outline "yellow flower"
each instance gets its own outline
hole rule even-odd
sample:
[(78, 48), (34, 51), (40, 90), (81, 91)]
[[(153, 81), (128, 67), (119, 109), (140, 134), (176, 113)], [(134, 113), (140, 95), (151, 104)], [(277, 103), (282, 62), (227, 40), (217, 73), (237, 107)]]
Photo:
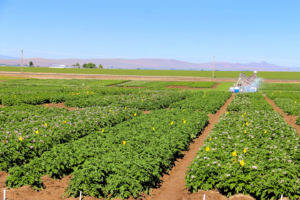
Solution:
[(236, 150), (235, 152), (234, 150), (232, 153), (233, 156), (236, 156), (237, 154)]
[(297, 103), (297, 101), (294, 102)]
[(104, 132), (104, 129), (102, 129), (102, 132)]
[(247, 132), (247, 130), (245, 130), (244, 133), (245, 135)]
[(227, 114), (229, 114), (228, 110), (226, 113)]
[(111, 110), (108, 111), (111, 112)]
[(134, 113), (134, 116), (136, 116), (136, 113)]
[(210, 147), (208, 145), (206, 148), (206, 151), (209, 151), (210, 149)]
[(243, 151), (245, 154), (247, 151), (247, 149), (245, 147)]
[(243, 124), (243, 128), (245, 125), (246, 124)]
[(213, 139), (210, 137), (209, 141), (211, 141)]
[(173, 125), (173, 121), (172, 120), (171, 125)]
[(237, 158), (235, 157), (234, 163), (238, 162), (237, 161)]
[(244, 117), (244, 115), (241, 116)]
[(241, 166), (244, 166), (245, 164), (243, 159), (242, 161), (240, 161)]
[(13, 97), (16, 98), (16, 95)]
[(142, 100), (143, 102), (143, 99)]
[(47, 127), (47, 123), (45, 123), (44, 126)]
[(126, 110), (126, 107), (125, 108)]
[(183, 122), (184, 123), (186, 123), (185, 119)]
[(267, 130), (265, 130), (264, 133), (265, 135), (267, 132)]
[(22, 142), (23, 139), (22, 136), (18, 139)]
[(246, 112), (243, 114), (246, 115)]
[(247, 121), (246, 123), (247, 127), (249, 124)]
[(126, 145), (126, 141), (123, 141), (123, 145)]
[(153, 130), (155, 130), (154, 126), (152, 129)]
[(37, 130), (34, 132), (37, 134), (39, 134), (39, 131)]
[(65, 121), (64, 119), (63, 124), (66, 124), (66, 120)]

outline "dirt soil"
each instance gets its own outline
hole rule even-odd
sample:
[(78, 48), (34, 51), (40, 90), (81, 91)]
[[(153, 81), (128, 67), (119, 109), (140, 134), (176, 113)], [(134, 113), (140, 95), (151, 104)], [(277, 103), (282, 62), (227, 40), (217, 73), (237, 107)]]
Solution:
[(58, 104), (53, 103), (50, 103), (46, 104), (42, 104), (43, 106), (50, 107), (65, 108), (69, 110), (76, 110), (81, 108), (72, 107), (68, 107), (64, 105), (66, 103), (56, 103)]
[(121, 87), (116, 85), (112, 85), (109, 87), (113, 87), (124, 88), (147, 88), (145, 87), (132, 86), (130, 87), (131, 86), (127, 86)]
[[(234, 97), (234, 94), (216, 114), (209, 114), (209, 125), (204, 130), (201, 135), (196, 138), (191, 144), (189, 150), (183, 152), (183, 158), (176, 161), (169, 174), (162, 177), (162, 183), (156, 188), (152, 190), (151, 195), (142, 195), (137, 199), (142, 200), (202, 200), (205, 193), (205, 195), (207, 200), (226, 200), (227, 198), (219, 193), (217, 190), (211, 191), (198, 191), (197, 193), (191, 194), (185, 187), (185, 183), (184, 179), (187, 168), (196, 155), (196, 153), (203, 144), (204, 141), (212, 129), (214, 125), (219, 119), (221, 115), (225, 112), (227, 107)], [(46, 176), (42, 177), (44, 186), (44, 190), (40, 191), (34, 191), (31, 186), (24, 186), (17, 189), (11, 189), (6, 191), (6, 196), (7, 200), (67, 200), (74, 200), (80, 198), (62, 197), (70, 179), (70, 175), (60, 179), (55, 180)], [(0, 200), (3, 200), (3, 189), (5, 189), (5, 181), (8, 174), (3, 171), (0, 174)], [(231, 200), (252, 200), (252, 198), (242, 195), (230, 197)], [(85, 196), (83, 200), (99, 200), (98, 198)], [(48, 104), (48, 106), (57, 106), (59, 105), (52, 105)], [(132, 196), (129, 200), (135, 200)], [(58, 106), (64, 107), (63, 103)]]
[(299, 134), (300, 136), (300, 125), (297, 125), (296, 122), (296, 118), (297, 120), (298, 116), (290, 116), (286, 114), (278, 107), (276, 105), (274, 102), (275, 101), (270, 99), (264, 95), (267, 102), (270, 103), (270, 104), (274, 109), (276, 111), (283, 115), (284, 118), (287, 123), (295, 128)]
[(216, 89), (220, 83), (216, 83), (215, 85), (210, 88), (191, 88), (188, 86), (169, 86), (165, 88), (169, 88), (184, 89)]

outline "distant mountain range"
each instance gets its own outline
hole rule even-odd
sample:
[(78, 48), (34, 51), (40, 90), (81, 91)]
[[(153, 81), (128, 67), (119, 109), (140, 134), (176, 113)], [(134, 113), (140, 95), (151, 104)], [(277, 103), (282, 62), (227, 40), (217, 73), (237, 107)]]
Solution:
[(4, 55), (0, 55), (0, 59), (20, 59), (20, 57), (13, 57)]
[[(117, 69), (147, 69), (170, 70), (212, 70), (213, 66), (213, 62), (205, 63), (194, 63), (182, 61), (171, 59), (55, 59), (33, 58), (25, 58), (24, 61), (24, 65), (29, 63), (29, 60), (33, 62), (35, 66), (63, 65), (72, 65), (78, 63), (82, 66), (85, 63), (94, 63), (98, 65), (101, 64), (106, 68)], [(226, 71), (255, 71), (253, 70), (262, 71), (300, 71), (300, 67), (298, 68), (290, 68), (276, 65), (265, 62), (261, 62), (257, 63), (256, 62), (242, 63), (215, 62), (215, 70)], [(3, 59), (0, 55), (0, 64), (15, 65), (21, 65), (21, 59), (15, 59), (7, 58)]]

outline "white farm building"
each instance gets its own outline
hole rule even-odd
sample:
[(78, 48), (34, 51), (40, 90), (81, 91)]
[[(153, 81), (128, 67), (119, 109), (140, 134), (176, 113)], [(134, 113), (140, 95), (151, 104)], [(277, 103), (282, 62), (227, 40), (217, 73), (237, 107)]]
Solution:
[(62, 65), (51, 65), (47, 67), (52, 68), (78, 68), (78, 66), (74, 66)]

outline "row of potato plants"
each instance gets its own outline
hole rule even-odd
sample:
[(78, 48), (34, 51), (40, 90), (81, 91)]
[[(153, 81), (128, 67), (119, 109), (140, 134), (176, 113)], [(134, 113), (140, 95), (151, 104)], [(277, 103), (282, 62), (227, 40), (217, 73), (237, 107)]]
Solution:
[(283, 112), (289, 115), (297, 116), (300, 115), (300, 101), (298, 104), (297, 101), (293, 100), (289, 98), (276, 98), (274, 101), (274, 102), (277, 106), (283, 110)]
[(164, 88), (170, 86), (187, 86), (193, 88), (210, 88), (216, 84), (216, 82), (199, 82), (181, 81), (159, 81), (132, 81), (130, 82), (122, 83), (115, 86), (122, 87), (137, 87), (156, 88)]
[(111, 105), (121, 107), (126, 107), (137, 108), (143, 110), (150, 110), (157, 109), (168, 108), (171, 103), (175, 102), (180, 101), (189, 97), (194, 96), (195, 93), (188, 91), (172, 91), (168, 90), (160, 91), (150, 91), (144, 90), (137, 93), (132, 93), (127, 95), (101, 96), (103, 97), (96, 96), (98, 95), (89, 98), (76, 100), (70, 100), (65, 102), (65, 106), (75, 107), (79, 107), (79, 108), (91, 106), (102, 106)]
[[(189, 167), (186, 177), (186, 186), (191, 191), (218, 189), (222, 193), (228, 196), (239, 193), (248, 194), (258, 199), (277, 199), (282, 195), (292, 200), (300, 198), (299, 171), (300, 164), (299, 143), (299, 135), (295, 129), (286, 123), (282, 116), (277, 112), (269, 110), (257, 110), (242, 105), (240, 111), (228, 111), (224, 113), (207, 138)], [(260, 108), (264, 106), (257, 106)]]
[[(37, 91), (33, 93), (30, 92), (18, 94), (10, 94), (1, 96), (1, 104), (5, 106), (9, 106), (27, 104), (35, 105), (49, 103), (59, 103), (69, 101), (74, 101), (82, 99), (88, 99), (92, 96), (115, 95), (126, 94), (130, 94), (134, 92), (138, 93), (140, 90), (131, 89), (131, 90), (127, 89), (115, 88), (105, 88), (94, 90), (88, 87), (82, 88), (74, 88), (70, 89), (70, 88), (63, 87), (59, 90), (50, 92), (42, 91)], [(29, 91), (32, 89), (28, 86), (22, 89)]]
[(6, 85), (9, 87), (20, 87), (24, 86), (24, 85), (33, 87), (42, 86), (57, 86), (62, 87), (60, 86), (69, 87), (81, 87), (82, 85), (95, 88), (96, 87), (101, 87), (110, 86), (115, 84), (119, 84), (124, 82), (128, 82), (129, 80), (116, 80), (87, 79), (29, 79), (25, 80), (19, 80), (7, 81), (2, 85)]
[(170, 105), (170, 109), (171, 108), (191, 109), (195, 110), (213, 114), (217, 112), (225, 103), (232, 95), (230, 92), (216, 91), (203, 92), (201, 91), (202, 92), (197, 92), (196, 95), (190, 98), (186, 98), (185, 100), (173, 103)]
[(141, 114), (142, 112), (136, 109), (112, 107), (92, 107), (79, 110), (69, 111), (65, 109), (51, 108), (40, 106), (31, 106), (31, 109), (11, 110), (2, 109), (0, 113), (0, 121), (1, 125), (0, 134), (0, 170), (7, 170), (12, 167), (21, 165), (36, 157), (39, 157), (43, 152), (47, 151), (57, 144), (63, 143), (78, 139), (95, 131), (98, 131), (105, 127), (113, 126), (127, 119), (130, 119)]
[(267, 97), (274, 101), (275, 104), (280, 108), (287, 114), (289, 115), (298, 116), (297, 121), (296, 119), (296, 124), (300, 125), (300, 93), (298, 92), (269, 92), (265, 95), (267, 95)]
[(116, 125), (115, 127), (105, 128), (92, 134), (72, 142), (63, 144), (56, 145), (52, 150), (46, 152), (39, 158), (35, 158), (25, 165), (18, 167), (11, 168), (5, 184), (10, 188), (16, 188), (25, 185), (30, 185), (37, 189), (43, 187), (41, 177), (47, 174), (51, 177), (56, 178), (62, 177), (71, 173), (72, 177), (69, 185), (67, 189), (66, 195), (78, 196), (80, 191), (85, 195), (101, 197), (114, 197), (127, 198), (131, 196), (138, 197), (142, 191), (147, 193), (160, 181), (160, 177), (169, 170), (174, 160), (180, 156), (182, 151), (188, 148), (191, 140), (195, 138), (208, 123), (209, 118), (206, 114), (187, 110), (173, 109), (167, 110), (166, 109), (153, 111), (149, 114), (140, 116)]
[(260, 87), (260, 90), (279, 91), (299, 91), (300, 89), (300, 84), (294, 83), (262, 83)]
[(300, 93), (298, 92), (279, 92), (273, 91), (275, 92), (267, 92), (266, 95), (269, 99), (274, 100), (278, 98), (288, 98), (296, 101), (299, 100), (300, 100)]
[(265, 100), (264, 96), (263, 96), (259, 93), (238, 93), (228, 106), (227, 109), (229, 111), (233, 111), (248, 110), (246, 109), (253, 110), (274, 110), (274, 108), (266, 101)]
[(190, 85), (189, 86), (189, 87), (194, 88), (209, 88), (213, 87), (216, 83), (217, 82), (196, 82)]

